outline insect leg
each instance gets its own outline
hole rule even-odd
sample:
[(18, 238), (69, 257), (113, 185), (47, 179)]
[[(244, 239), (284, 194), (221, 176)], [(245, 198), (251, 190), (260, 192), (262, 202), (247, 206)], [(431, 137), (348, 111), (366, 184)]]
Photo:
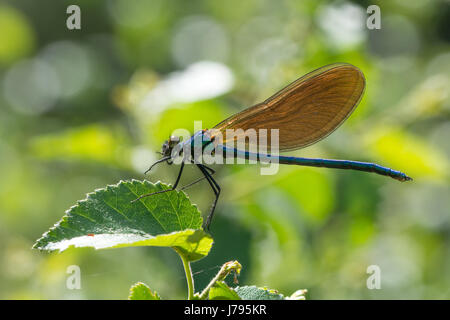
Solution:
[(172, 188), (158, 191), (156, 192), (145, 194), (140, 196), (131, 202), (135, 202), (145, 197), (153, 195), (167, 192), (172, 191), (174, 191), (178, 185), (179, 182), (184, 168), (185, 163), (183, 162), (182, 161), (180, 168), (177, 178)]
[(151, 165), (144, 173), (145, 174), (146, 174), (157, 164), (168, 160), (172, 157), (168, 156), (166, 157), (165, 157), (161, 159), (160, 159)]
[(215, 195), (215, 199), (213, 203), (212, 207), (206, 221), (205, 227), (209, 232), (209, 229), (212, 219), (221, 190), (220, 186), (217, 183), (208, 171), (208, 169), (212, 169), (201, 164), (197, 164), (198, 167), (201, 171), (209, 183)]
[[(180, 188), (180, 190), (184, 190), (201, 181), (207, 178), (205, 177), (207, 176), (204, 176)], [(205, 168), (205, 169), (209, 170), (211, 175), (215, 174), (217, 172), (211, 168), (208, 167), (203, 165)]]

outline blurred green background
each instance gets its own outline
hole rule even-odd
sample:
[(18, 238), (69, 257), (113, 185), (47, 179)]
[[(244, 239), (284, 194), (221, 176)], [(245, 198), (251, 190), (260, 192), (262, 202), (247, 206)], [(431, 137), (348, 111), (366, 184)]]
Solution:
[[(366, 74), (367, 88), (361, 104), (344, 125), (325, 140), (290, 155), (372, 161), (408, 173), (415, 181), (406, 183), (368, 173), (284, 166), (276, 176), (261, 176), (259, 166), (214, 166), (223, 191), (212, 226), (215, 244), (209, 257), (193, 264), (197, 290), (201, 290), (223, 262), (237, 258), (244, 266), (239, 282), (278, 289), (285, 294), (307, 287), (309, 299), (441, 299), (450, 297), (450, 217), (449, 166), (450, 140), (450, 35), (448, 25), (450, 14), (449, 1), (306, 1), (221, 1), (143, 0), (77, 1), (81, 9), (81, 30), (66, 29), (67, 8), (73, 1), (0, 1), (0, 299), (125, 299), (132, 283), (143, 281), (165, 298), (186, 298), (186, 287), (181, 261), (172, 250), (160, 248), (131, 248), (96, 251), (92, 249), (71, 250), (57, 255), (30, 250), (35, 240), (63, 216), (65, 210), (94, 189), (126, 179), (143, 179), (143, 172), (157, 157), (162, 143), (177, 127), (193, 131), (193, 120), (201, 120), (207, 129), (233, 113), (263, 100), (303, 74), (330, 63), (347, 62), (358, 66)], [(205, 215), (214, 196), (205, 182), (186, 191)], [(71, 265), (81, 266), (82, 290), (66, 289), (67, 267)], [(366, 8), (373, 3), (381, 7), (381, 30), (368, 30)], [(161, 164), (147, 179), (173, 183), (178, 170)], [(381, 272), (381, 290), (369, 290), (366, 285), (369, 265), (379, 265)], [(199, 175), (189, 166), (181, 183), (187, 183)]]

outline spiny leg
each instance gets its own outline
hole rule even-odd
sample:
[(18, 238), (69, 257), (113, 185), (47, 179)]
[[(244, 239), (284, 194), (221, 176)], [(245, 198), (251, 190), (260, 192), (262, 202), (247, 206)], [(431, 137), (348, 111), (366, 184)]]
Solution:
[(178, 185), (179, 182), (184, 168), (185, 163), (183, 162), (182, 161), (180, 168), (177, 178), (174, 184), (171, 189), (161, 190), (156, 192), (145, 194), (140, 196), (131, 202), (135, 202), (145, 197), (158, 194), (167, 192), (172, 191), (174, 191)]
[(172, 157), (168, 156), (166, 157), (165, 157), (161, 159), (160, 159), (151, 165), (144, 173), (144, 175), (148, 173), (154, 166), (162, 162), (169, 160)]
[(205, 227), (209, 232), (209, 229), (212, 219), (221, 190), (220, 186), (217, 183), (208, 171), (207, 168), (211, 170), (213, 169), (206, 167), (205, 166), (201, 164), (197, 164), (198, 167), (204, 175), (212, 188), (215, 195), (215, 199), (213, 203), (212, 207), (206, 221)]
[[(180, 188), (180, 190), (184, 190), (207, 178), (204, 176), (200, 178)], [(207, 167), (208, 166), (203, 165), (204, 168), (210, 171), (210, 175), (212, 175), (216, 173), (216, 171), (211, 168)]]
[(217, 172), (213, 169), (207, 166), (202, 164), (203, 168), (207, 169), (210, 173), (212, 175), (216, 173)]
[(209, 171), (211, 175), (216, 173), (217, 172), (213, 169), (203, 164), (199, 163), (197, 163), (193, 160), (189, 161), (193, 164), (200, 165), (204, 168), (208, 170)]
[[(207, 179), (206, 178), (205, 174), (204, 176), (180, 188), (180, 190), (184, 190), (188, 188), (205, 179)], [(216, 172), (215, 170), (211, 168), (204, 165), (202, 165), (203, 167), (209, 171), (211, 175), (215, 174)], [(193, 164), (196, 164), (193, 160), (189, 161)]]
[[(142, 198), (153, 195), (158, 194), (159, 194), (175, 190), (180, 180), (182, 171), (183, 170), (184, 162), (183, 163), (179, 173), (176, 181), (172, 188), (151, 193), (143, 195), (132, 201), (133, 202), (140, 200)], [(180, 190), (184, 190), (201, 181), (207, 178), (204, 176), (180, 188)], [(215, 170), (206, 166), (203, 167), (208, 170), (209, 170), (211, 175), (215, 173)]]

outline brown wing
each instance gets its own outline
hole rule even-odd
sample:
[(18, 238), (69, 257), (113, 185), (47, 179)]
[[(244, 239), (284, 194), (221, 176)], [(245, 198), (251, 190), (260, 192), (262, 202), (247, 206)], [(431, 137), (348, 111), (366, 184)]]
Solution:
[(228, 118), (214, 127), (213, 131), (219, 130), (222, 135), (222, 145), (231, 140), (245, 140), (245, 134), (241, 133), (236, 135), (226, 135), (226, 129), (242, 130), (255, 129), (257, 133), (262, 129), (268, 129), (267, 135), (270, 143), (270, 129), (279, 129), (279, 151), (285, 151), (298, 149), (312, 144), (322, 139), (338, 128), (357, 106), (362, 96), (365, 86), (365, 79), (363, 73), (353, 65), (340, 63), (322, 67), (298, 79), (262, 103), (253, 106)]

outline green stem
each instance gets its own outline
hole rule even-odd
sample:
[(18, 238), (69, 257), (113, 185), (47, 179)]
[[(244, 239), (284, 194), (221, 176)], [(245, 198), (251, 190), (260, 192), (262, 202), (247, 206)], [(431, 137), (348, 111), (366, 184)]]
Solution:
[(188, 300), (192, 300), (194, 297), (194, 284), (192, 275), (192, 271), (189, 260), (186, 259), (185, 255), (175, 249), (175, 250), (179, 255), (180, 256), (183, 263), (183, 266), (185, 271), (188, 289)]
[(199, 296), (199, 299), (202, 300), (206, 299), (208, 295), (209, 291), (216, 282), (224, 280), (230, 272), (235, 271), (238, 275), (240, 272), (242, 267), (238, 261), (229, 261), (223, 265), (217, 274), (210, 282), (202, 292)]

